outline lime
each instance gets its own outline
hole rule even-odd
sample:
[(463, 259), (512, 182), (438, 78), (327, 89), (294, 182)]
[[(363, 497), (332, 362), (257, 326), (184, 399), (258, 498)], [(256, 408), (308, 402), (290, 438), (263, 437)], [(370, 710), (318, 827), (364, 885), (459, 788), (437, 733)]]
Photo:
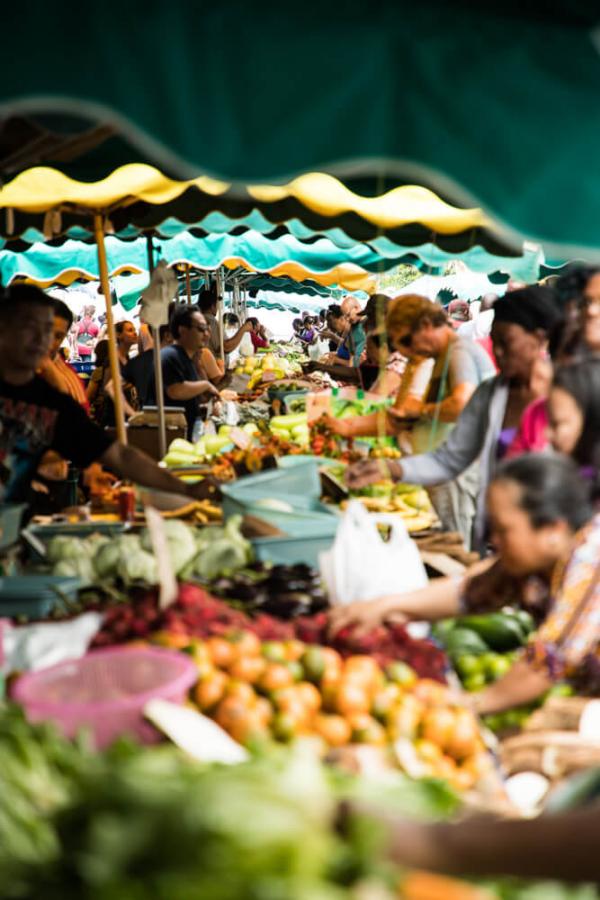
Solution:
[(267, 659), (272, 662), (282, 663), (286, 662), (286, 656), (285, 647), (282, 642), (272, 641), (267, 641), (262, 646), (262, 655)]
[(502, 655), (496, 655), (494, 659), (489, 661), (489, 662), (486, 666), (486, 673), (491, 680), (497, 680), (503, 677), (511, 668), (513, 664), (512, 660)]
[(456, 669), (461, 678), (465, 679), (474, 674), (478, 674), (481, 670), (480, 657), (470, 654), (466, 654), (458, 658), (456, 665)]
[(408, 665), (401, 661), (394, 661), (386, 667), (385, 672), (389, 680), (403, 686), (409, 686), (413, 684), (417, 681), (417, 676), (414, 670)]
[(478, 691), (485, 687), (486, 683), (485, 675), (481, 672), (475, 672), (465, 679), (463, 683), (466, 690), (472, 692)]

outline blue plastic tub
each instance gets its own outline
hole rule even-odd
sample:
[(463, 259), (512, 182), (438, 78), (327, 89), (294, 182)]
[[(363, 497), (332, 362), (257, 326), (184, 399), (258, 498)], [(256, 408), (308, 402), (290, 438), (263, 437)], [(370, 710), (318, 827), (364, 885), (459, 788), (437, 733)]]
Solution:
[(264, 562), (271, 562), (275, 564), (292, 565), (303, 563), (317, 569), (319, 568), (319, 554), (330, 549), (335, 536), (335, 532), (329, 535), (298, 537), (277, 537), (257, 538), (252, 540), (252, 544), (256, 558)]
[(46, 618), (57, 607), (68, 610), (69, 602), (75, 602), (77, 598), (77, 593), (81, 583), (79, 579), (59, 576), (43, 575), (0, 577), (0, 617), (11, 617), (22, 616), (33, 619)]
[(24, 504), (0, 504), (0, 550), (9, 547), (17, 542), (19, 537), (22, 515), (27, 506)]

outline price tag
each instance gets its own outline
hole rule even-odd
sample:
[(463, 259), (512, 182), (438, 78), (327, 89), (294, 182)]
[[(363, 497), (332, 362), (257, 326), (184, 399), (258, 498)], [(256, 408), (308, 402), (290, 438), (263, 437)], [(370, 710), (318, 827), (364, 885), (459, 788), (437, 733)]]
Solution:
[(168, 550), (168, 543), (162, 517), (153, 507), (146, 505), (145, 510), (146, 521), (149, 532), (154, 553), (157, 562), (159, 594), (159, 609), (165, 609), (175, 601), (178, 593), (178, 586)]
[(252, 442), (251, 436), (239, 428), (235, 427), (231, 431), (229, 435), (230, 439), (235, 446), (244, 451), (248, 449)]

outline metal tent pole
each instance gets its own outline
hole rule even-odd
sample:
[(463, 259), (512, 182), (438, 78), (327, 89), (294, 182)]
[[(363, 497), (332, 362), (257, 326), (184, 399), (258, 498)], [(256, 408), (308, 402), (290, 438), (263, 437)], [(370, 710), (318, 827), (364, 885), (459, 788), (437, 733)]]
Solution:
[[(153, 356), (155, 380), (155, 387), (156, 401), (158, 410), (159, 432), (159, 453), (161, 460), (166, 454), (166, 418), (165, 413), (160, 342), (160, 329), (153, 325), (152, 327), (153, 343)], [(154, 255), (153, 251), (152, 234), (147, 234), (147, 243), (148, 265), (150, 278), (154, 269)]]

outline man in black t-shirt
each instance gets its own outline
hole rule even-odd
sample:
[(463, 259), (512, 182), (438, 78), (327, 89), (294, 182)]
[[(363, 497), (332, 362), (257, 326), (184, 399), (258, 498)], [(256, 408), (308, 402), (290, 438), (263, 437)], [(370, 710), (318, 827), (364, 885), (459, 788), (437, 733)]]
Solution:
[[(125, 364), (121, 371), (123, 379), (129, 382), (135, 386), (140, 407), (151, 405), (155, 403), (154, 378), (154, 349), (151, 348), (140, 353)], [(171, 344), (172, 338), (168, 325), (161, 325), (159, 329), (160, 348), (163, 349)]]
[(97, 460), (118, 476), (156, 490), (186, 494), (200, 499), (215, 493), (215, 483), (205, 480), (194, 486), (185, 485), (140, 451), (114, 441), (90, 420), (80, 405), (68, 396), (57, 391), (36, 375), (36, 371), (49, 352), (54, 327), (54, 301), (38, 289), (27, 285), (17, 285), (0, 293), (0, 502), (18, 502), (23, 500), (43, 454), (51, 448), (83, 470)]
[(162, 369), (165, 403), (171, 406), (176, 405), (184, 407), (188, 429), (188, 438), (191, 438), (195, 421), (199, 414), (199, 399), (211, 396), (219, 399), (219, 393), (208, 380), (201, 380), (193, 360), (199, 351), (208, 345), (210, 337), (210, 328), (204, 316), (195, 305), (179, 304), (172, 311), (170, 319), (170, 329), (175, 343), (161, 351)]

